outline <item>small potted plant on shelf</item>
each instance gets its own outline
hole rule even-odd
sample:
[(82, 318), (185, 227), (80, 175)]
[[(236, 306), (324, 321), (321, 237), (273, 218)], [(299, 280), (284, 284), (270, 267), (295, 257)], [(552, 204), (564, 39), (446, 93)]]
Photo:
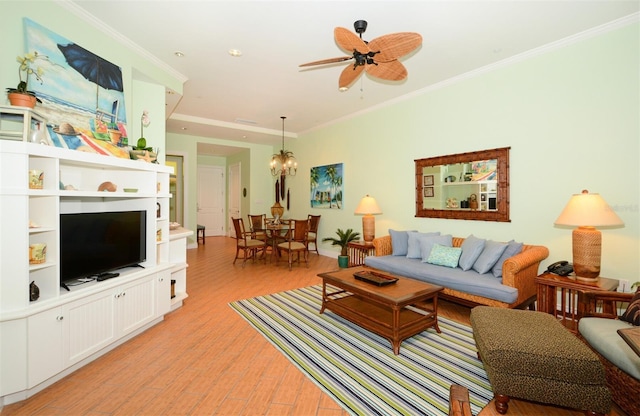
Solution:
[(143, 160), (149, 162), (153, 162), (157, 163), (157, 152), (154, 152), (152, 147), (147, 147), (147, 143), (144, 137), (144, 127), (148, 127), (150, 123), (149, 115), (147, 110), (144, 110), (141, 119), (141, 136), (137, 141), (136, 145), (131, 148), (130, 155), (131, 159), (138, 160)]
[(41, 102), (36, 96), (35, 92), (27, 90), (30, 76), (32, 76), (42, 84), (44, 71), (42, 67), (35, 64), (39, 60), (48, 60), (46, 56), (39, 54), (36, 50), (23, 56), (18, 56), (17, 61), (19, 64), (18, 72), (19, 76), (19, 82), (16, 88), (6, 88), (7, 94), (11, 105), (35, 108), (36, 101)]
[(348, 267), (348, 261), (347, 248), (349, 243), (358, 239), (360, 235), (359, 232), (354, 232), (351, 228), (344, 231), (338, 228), (336, 232), (339, 238), (332, 237), (328, 237), (321, 240), (324, 242), (332, 242), (332, 245), (337, 245), (341, 247), (341, 252), (338, 257), (338, 261), (339, 267), (344, 268)]

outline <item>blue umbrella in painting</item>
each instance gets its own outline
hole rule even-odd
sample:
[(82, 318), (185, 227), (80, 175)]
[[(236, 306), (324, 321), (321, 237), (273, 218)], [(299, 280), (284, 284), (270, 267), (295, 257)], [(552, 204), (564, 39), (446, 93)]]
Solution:
[(122, 73), (120, 67), (113, 64), (76, 44), (71, 43), (67, 45), (57, 45), (59, 49), (63, 54), (69, 66), (74, 69), (89, 81), (94, 83), (98, 86), (96, 89), (96, 108), (98, 104), (98, 87), (123, 92)]

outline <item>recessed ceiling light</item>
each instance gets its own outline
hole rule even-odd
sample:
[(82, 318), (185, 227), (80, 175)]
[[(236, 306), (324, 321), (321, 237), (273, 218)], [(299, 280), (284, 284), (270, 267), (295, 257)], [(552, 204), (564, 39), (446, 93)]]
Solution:
[(242, 56), (242, 51), (241, 51), (237, 49), (231, 49), (227, 52), (232, 56), (234, 57), (238, 57)]
[(186, 131), (187, 129), (187, 127), (181, 127), (181, 130)]
[(174, 52), (174, 55), (177, 57), (181, 58), (185, 56), (185, 54), (179, 51), (175, 51), (177, 52)]

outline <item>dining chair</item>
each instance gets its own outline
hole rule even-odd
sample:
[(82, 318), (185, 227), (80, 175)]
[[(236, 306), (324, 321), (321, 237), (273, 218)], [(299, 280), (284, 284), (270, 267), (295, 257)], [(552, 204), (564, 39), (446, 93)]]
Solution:
[(291, 272), (294, 254), (296, 254), (298, 265), (300, 262), (300, 255), (303, 255), (306, 266), (308, 267), (308, 245), (307, 247), (308, 225), (309, 223), (307, 219), (302, 220), (289, 220), (289, 230), (286, 236), (286, 241), (282, 242), (277, 245), (279, 251), (287, 253), (289, 269)]
[(313, 215), (309, 214), (308, 217), (309, 227), (307, 241), (307, 247), (309, 247), (309, 244), (313, 243), (315, 251), (319, 255), (317, 244), (317, 233), (320, 219), (322, 215)]
[(266, 214), (252, 215), (248, 213), (248, 217), (250, 226), (251, 235), (253, 239), (257, 239), (267, 241), (267, 235), (265, 227), (266, 223)]
[(266, 249), (267, 245), (266, 241), (251, 238), (251, 231), (246, 231), (244, 225), (242, 218), (232, 218), (236, 236), (237, 248), (235, 257), (233, 263), (234, 265), (239, 256), (241, 250), (243, 253), (243, 260), (242, 267), (244, 267), (247, 259), (251, 258), (255, 261), (256, 257), (259, 252), (262, 252), (262, 257), (266, 264)]

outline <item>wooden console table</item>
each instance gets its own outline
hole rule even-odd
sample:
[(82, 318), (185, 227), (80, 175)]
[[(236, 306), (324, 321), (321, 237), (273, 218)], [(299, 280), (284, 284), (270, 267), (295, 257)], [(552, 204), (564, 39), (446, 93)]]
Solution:
[(534, 278), (538, 288), (537, 301), (537, 310), (551, 314), (558, 318), (564, 326), (572, 332), (577, 333), (579, 320), (584, 314), (585, 310), (585, 306), (582, 300), (582, 294), (586, 291), (615, 291), (619, 284), (618, 280), (600, 277), (599, 281), (592, 283), (584, 282), (576, 280), (574, 276), (560, 276), (549, 273), (544, 273)]

